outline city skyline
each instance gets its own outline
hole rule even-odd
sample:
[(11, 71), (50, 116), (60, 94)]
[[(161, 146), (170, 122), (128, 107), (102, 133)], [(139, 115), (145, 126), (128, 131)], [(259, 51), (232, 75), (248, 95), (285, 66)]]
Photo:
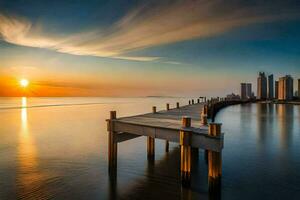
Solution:
[[(22, 96), (24, 89), (18, 84), (22, 78), (30, 81), (27, 96), (198, 96), (199, 94), (207, 96), (224, 96), (230, 92), (239, 93), (239, 82), (255, 83), (257, 72), (263, 71), (274, 74), (274, 80), (278, 79), (277, 75), (291, 74), (296, 79), (300, 77), (300, 60), (299, 56), (300, 26), (299, 1), (254, 1), (247, 3), (241, 0), (233, 1), (177, 1), (111, 1), (92, 0), (87, 3), (80, 1), (31, 1), (25, 2), (17, 0), (0, 2), (0, 96)], [(256, 83), (251, 90), (256, 91)]]

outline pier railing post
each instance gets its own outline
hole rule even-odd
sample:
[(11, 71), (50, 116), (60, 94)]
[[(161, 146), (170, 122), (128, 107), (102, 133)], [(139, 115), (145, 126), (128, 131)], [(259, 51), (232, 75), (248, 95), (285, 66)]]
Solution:
[(166, 110), (170, 110), (170, 104), (168, 102), (166, 105)]
[[(147, 136), (147, 155), (148, 161), (154, 161), (155, 157), (155, 138), (151, 137), (152, 136)], [(156, 109), (156, 108), (154, 105), (152, 108), (152, 112), (153, 114), (157, 112)]]
[[(208, 179), (209, 191), (211, 192), (215, 192), (219, 191), (221, 185), (222, 165), (222, 156), (221, 152), (216, 152), (209, 150), (208, 153)], [(219, 137), (221, 134), (221, 124), (219, 123), (211, 123), (209, 126), (209, 135), (212, 136)]]
[(198, 97), (197, 101), (198, 105), (200, 103), (200, 99)]
[(108, 138), (109, 142), (108, 146), (108, 150), (109, 168), (109, 172), (111, 172), (115, 170), (117, 166), (117, 142), (116, 140), (117, 134), (114, 130), (114, 124), (113, 120), (116, 119), (116, 111), (111, 111), (110, 114), (110, 120), (108, 120), (108, 132), (109, 130)]
[(157, 106), (153, 106), (152, 109), (152, 113), (156, 113), (157, 112), (156, 107)]
[(192, 99), (192, 104), (194, 104), (194, 99)]
[(181, 158), (180, 162), (181, 164), (180, 168), (181, 172), (181, 177), (182, 185), (185, 186), (189, 186), (191, 181), (191, 146), (190, 146), (192, 133), (183, 129), (191, 127), (191, 118), (189, 117), (183, 117), (182, 120), (182, 126), (183, 130), (180, 131), (180, 140)]
[(181, 106), (179, 106), (179, 102), (176, 103), (176, 107), (177, 109)]
[(201, 117), (200, 115), (201, 120), (201, 122), (200, 120), (201, 125), (206, 126), (207, 124), (207, 114), (205, 114), (205, 110), (203, 109), (201, 113)]
[(191, 100), (189, 100), (189, 106), (191, 104)]

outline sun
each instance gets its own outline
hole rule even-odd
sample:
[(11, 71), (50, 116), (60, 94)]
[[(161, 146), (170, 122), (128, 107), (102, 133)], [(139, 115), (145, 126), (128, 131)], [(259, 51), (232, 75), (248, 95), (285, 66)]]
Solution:
[(21, 87), (25, 88), (29, 85), (29, 81), (26, 79), (21, 79), (20, 82)]

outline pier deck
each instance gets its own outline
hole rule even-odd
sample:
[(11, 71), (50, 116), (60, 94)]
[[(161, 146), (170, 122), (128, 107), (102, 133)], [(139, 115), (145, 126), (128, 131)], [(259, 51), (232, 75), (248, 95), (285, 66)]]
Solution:
[[(203, 110), (204, 103), (196, 103), (198, 104), (189, 105), (178, 108), (140, 115), (129, 117), (125, 117), (112, 120), (114, 125), (114, 131), (118, 133), (116, 137), (117, 142), (122, 142), (135, 137), (142, 136), (149, 136), (155, 138), (167, 140), (173, 142), (180, 143), (180, 134), (179, 134), (181, 130), (187, 131), (192, 133), (191, 140), (191, 147), (200, 148), (208, 150), (212, 150), (218, 152), (222, 151), (223, 145), (223, 133), (219, 137), (213, 136), (208, 135), (208, 126), (201, 125), (200, 120), (200, 115), (202, 108)], [(184, 128), (182, 126), (182, 119), (185, 115), (191, 118), (192, 127)]]

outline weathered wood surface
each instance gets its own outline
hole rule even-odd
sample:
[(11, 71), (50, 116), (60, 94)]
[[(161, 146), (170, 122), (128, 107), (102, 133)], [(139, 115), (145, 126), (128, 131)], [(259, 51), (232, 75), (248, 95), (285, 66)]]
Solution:
[[(200, 114), (203, 107), (205, 103), (199, 103), (180, 107), (162, 111), (158, 111), (154, 113), (150, 113), (129, 117), (118, 118), (112, 120), (113, 124), (113, 130), (120, 134), (116, 134), (123, 138), (121, 139), (117, 139), (118, 143), (124, 141), (127, 139), (131, 139), (135, 137), (134, 135), (139, 136), (149, 136), (154, 138), (163, 139), (173, 142), (180, 143), (180, 130), (192, 132), (191, 143), (192, 147), (200, 148), (214, 151), (219, 152), (223, 149), (223, 135), (217, 136), (210, 136), (208, 133), (208, 127), (201, 125), (200, 118)], [(192, 127), (186, 128), (182, 128), (182, 117), (187, 116), (191, 117), (192, 123)], [(125, 135), (128, 134), (128, 137)]]

